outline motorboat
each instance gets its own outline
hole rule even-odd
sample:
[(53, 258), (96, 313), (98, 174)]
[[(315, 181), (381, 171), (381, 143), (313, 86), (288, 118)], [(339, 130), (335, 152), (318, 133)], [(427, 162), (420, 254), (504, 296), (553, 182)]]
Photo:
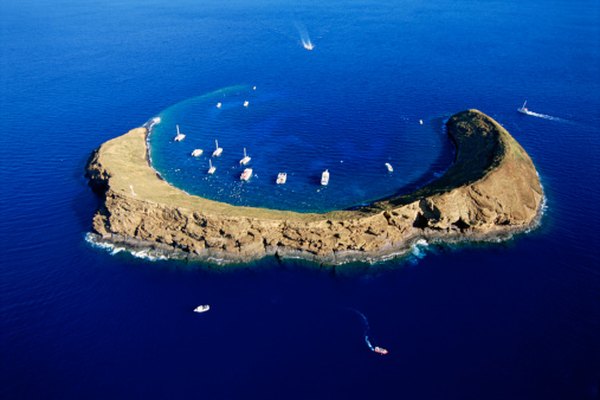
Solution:
[(203, 149), (194, 149), (191, 154), (191, 156), (196, 157), (198, 157), (202, 155), (203, 153)]
[(386, 355), (390, 352), (388, 350), (382, 347), (376, 346), (373, 350), (374, 352), (379, 354), (382, 355)]
[(390, 171), (390, 173), (394, 171), (392, 166), (391, 164), (386, 162), (385, 165), (388, 171), (389, 173)]
[(253, 170), (251, 169), (253, 168), (246, 168), (242, 173), (240, 176), (240, 180), (247, 181), (252, 177)]
[(210, 310), (210, 305), (200, 305), (193, 310), (193, 311), (197, 313), (202, 313), (206, 312)]
[(184, 140), (186, 136), (186, 135), (180, 132), (179, 125), (176, 125), (176, 132), (177, 132), (175, 137), (174, 140), (178, 142)]
[(424, 124), (422, 123), (424, 123), (422, 119), (419, 119), (419, 124), (422, 125)]
[(321, 177), (321, 185), (326, 186), (328, 185), (330, 176), (329, 172), (326, 168), (325, 172), (324, 170)]
[(223, 148), (219, 147), (218, 140), (215, 140), (215, 149), (212, 154), (213, 157), (218, 157), (222, 154), (223, 150)]
[(207, 172), (207, 173), (211, 175), (215, 173), (216, 169), (217, 168), (212, 165), (212, 161), (213, 160), (209, 159), (209, 168)]
[(253, 86), (252, 90), (253, 88), (254, 92), (257, 88), (257, 86)]
[(217, 106), (215, 107), (220, 109), (222, 107), (222, 103), (220, 102), (219, 102), (215, 105)]
[(314, 44), (312, 42), (308, 41), (303, 41), (303, 46), (306, 50), (311, 51), (315, 48)]
[(249, 101), (245, 100), (247, 101), (244, 101), (243, 105), (244, 107), (248, 107), (249, 105)]
[(278, 174), (276, 182), (278, 185), (285, 184), (287, 180), (287, 173), (283, 172), (278, 173)]
[(251, 157), (248, 156), (246, 150), (246, 148), (243, 149), (244, 156), (239, 162), (240, 165), (246, 165), (251, 161)]

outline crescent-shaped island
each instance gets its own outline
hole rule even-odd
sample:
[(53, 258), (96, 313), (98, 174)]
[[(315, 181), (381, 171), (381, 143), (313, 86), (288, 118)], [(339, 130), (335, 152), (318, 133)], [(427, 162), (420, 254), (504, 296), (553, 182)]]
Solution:
[(333, 265), (356, 261), (373, 262), (404, 254), (418, 241), (453, 242), (463, 240), (486, 240), (509, 237), (514, 233), (526, 231), (537, 223), (542, 209), (543, 191), (537, 172), (529, 156), (514, 138), (492, 118), (477, 110), (467, 110), (452, 116), (446, 124), (449, 137), (456, 147), (455, 160), (442, 177), (409, 194), (394, 196), (354, 210), (343, 210), (324, 213), (303, 213), (232, 205), (191, 195), (165, 182), (152, 167), (149, 161), (147, 140), (148, 128), (137, 128), (103, 144), (93, 153), (87, 166), (87, 174), (91, 187), (103, 198), (103, 204), (93, 218), (93, 238), (95, 242), (121, 246), (134, 250), (145, 249), (165, 256), (223, 264), (248, 262), (267, 256), (286, 258), (301, 258), (320, 263)]

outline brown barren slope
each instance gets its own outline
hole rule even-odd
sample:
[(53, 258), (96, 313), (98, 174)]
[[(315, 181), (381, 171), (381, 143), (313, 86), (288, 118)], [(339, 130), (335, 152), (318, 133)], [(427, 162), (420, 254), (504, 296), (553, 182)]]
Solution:
[(251, 261), (268, 255), (284, 257), (299, 257), (328, 264), (338, 264), (350, 261), (374, 261), (405, 252), (418, 239), (452, 241), (464, 239), (483, 240), (525, 230), (535, 223), (540, 212), (543, 194), (538, 175), (529, 156), (507, 131), (491, 118), (477, 110), (469, 110), (454, 115), (447, 123), (448, 133), (457, 150), (454, 163), (441, 178), (410, 194), (396, 196), (353, 211), (336, 211), (324, 214), (306, 213), (234, 206), (190, 195), (170, 185), (159, 177), (147, 162), (146, 128), (138, 128), (105, 143), (92, 155), (86, 171), (91, 185), (104, 199), (104, 205), (94, 216), (93, 225), (96, 241), (147, 249), (177, 257), (212, 261), (222, 263)]

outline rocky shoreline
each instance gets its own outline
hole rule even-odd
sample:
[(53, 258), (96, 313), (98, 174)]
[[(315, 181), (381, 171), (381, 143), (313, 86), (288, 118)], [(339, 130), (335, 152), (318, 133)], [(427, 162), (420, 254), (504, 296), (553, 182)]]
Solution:
[(147, 128), (138, 128), (105, 143), (91, 155), (86, 174), (92, 188), (105, 200), (93, 219), (93, 240), (98, 243), (107, 243), (132, 249), (142, 249), (175, 258), (204, 261), (217, 264), (242, 263), (270, 256), (285, 258), (300, 258), (319, 263), (335, 265), (351, 262), (374, 262), (405, 254), (417, 241), (444, 242), (494, 240), (531, 229), (539, 220), (543, 199), (543, 192), (538, 175), (529, 156), (507, 131), (491, 118), (475, 109), (455, 114), (447, 123), (448, 133), (457, 150), (454, 163), (442, 177), (410, 194), (392, 197), (352, 211), (345, 210), (326, 213), (301, 213), (249, 207), (238, 207), (190, 195), (162, 180), (148, 162)]

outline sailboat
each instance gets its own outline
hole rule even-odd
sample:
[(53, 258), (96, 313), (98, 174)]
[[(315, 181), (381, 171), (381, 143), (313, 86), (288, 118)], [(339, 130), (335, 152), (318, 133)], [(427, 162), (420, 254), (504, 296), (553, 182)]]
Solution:
[(207, 172), (207, 173), (211, 175), (215, 173), (216, 169), (217, 168), (213, 166), (212, 163), (211, 159), (209, 159), (209, 168)]
[(527, 100), (525, 100), (525, 101), (521, 107), (516, 110), (522, 114), (531, 115), (531, 110), (530, 112), (526, 106), (527, 104)]
[(180, 132), (179, 125), (176, 125), (176, 129), (177, 133), (174, 139), (174, 141), (178, 141), (177, 142), (181, 141), (185, 139), (186, 135)]
[(247, 165), (250, 161), (251, 159), (252, 158), (247, 155), (246, 148), (243, 149), (244, 156), (239, 162), (240, 165)]
[(212, 155), (214, 157), (219, 157), (222, 153), (223, 152), (223, 148), (219, 147), (218, 140), (215, 140), (215, 145), (216, 147)]

